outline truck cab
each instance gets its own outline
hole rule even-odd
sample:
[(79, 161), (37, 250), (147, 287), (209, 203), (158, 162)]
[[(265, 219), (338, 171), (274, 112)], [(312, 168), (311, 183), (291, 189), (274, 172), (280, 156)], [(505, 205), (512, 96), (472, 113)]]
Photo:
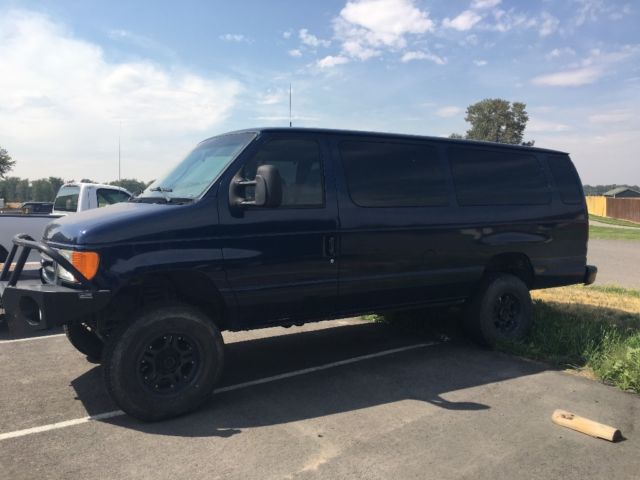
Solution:
[(61, 187), (55, 199), (53, 209), (51, 213), (54, 215), (66, 215), (69, 213), (74, 213), (102, 207), (129, 200), (132, 195), (126, 189), (111, 185), (88, 183), (67, 183)]

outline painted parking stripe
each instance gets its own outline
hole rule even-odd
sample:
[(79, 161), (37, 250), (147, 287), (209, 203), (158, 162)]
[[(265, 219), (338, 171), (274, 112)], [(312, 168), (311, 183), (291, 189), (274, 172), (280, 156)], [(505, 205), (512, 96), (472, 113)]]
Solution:
[(47, 339), (64, 336), (66, 335), (63, 333), (59, 334), (45, 335), (33, 337), (16, 339), (2, 340), (0, 340), (0, 345), (5, 344), (24, 342), (31, 341)]
[[(393, 354), (437, 345), (442, 342), (426, 342), (382, 351), (308, 368), (285, 373), (216, 389), (213, 393), (218, 394), (255, 386), (320, 371), (368, 360)], [(116, 410), (95, 415), (78, 418), (46, 425), (19, 430), (0, 434), (0, 441), (79, 425), (95, 421), (99, 421), (125, 415), (124, 411)]]

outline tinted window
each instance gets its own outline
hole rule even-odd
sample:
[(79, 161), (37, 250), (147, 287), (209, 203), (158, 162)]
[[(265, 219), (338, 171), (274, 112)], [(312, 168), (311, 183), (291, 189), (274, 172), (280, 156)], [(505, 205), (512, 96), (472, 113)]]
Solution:
[(75, 212), (77, 209), (78, 200), (80, 189), (80, 187), (76, 186), (62, 186), (55, 200), (54, 206), (54, 210), (58, 211)]
[(548, 162), (555, 184), (564, 203), (573, 204), (581, 204), (583, 201), (583, 196), (578, 175), (571, 161), (567, 155), (554, 155), (548, 157)]
[(446, 180), (439, 161), (436, 148), (427, 145), (355, 141), (340, 142), (339, 148), (345, 169), (350, 196), (356, 205), (368, 207), (440, 206), (448, 204)]
[(546, 178), (539, 162), (535, 156), (527, 153), (485, 150), (475, 148), (453, 147), (448, 150), (459, 205), (529, 205), (546, 204), (550, 202), (550, 197)]
[[(272, 165), (277, 168), (282, 179), (282, 186), (283, 194), (281, 206), (323, 206), (323, 176), (319, 145), (313, 140), (292, 139), (271, 140), (261, 147), (251, 160), (247, 162), (243, 168), (242, 175), (246, 180), (254, 180), (257, 168), (262, 165)], [(249, 201), (254, 200), (254, 187), (247, 187), (245, 191), (245, 198)]]
[(131, 197), (125, 192), (119, 190), (107, 189), (97, 189), (97, 197), (98, 207), (102, 207), (113, 204), (126, 201)]

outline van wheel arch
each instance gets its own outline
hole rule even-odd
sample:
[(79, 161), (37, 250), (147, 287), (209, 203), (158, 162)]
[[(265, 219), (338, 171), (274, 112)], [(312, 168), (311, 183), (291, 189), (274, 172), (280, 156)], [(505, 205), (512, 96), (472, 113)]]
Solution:
[(227, 329), (227, 306), (218, 287), (210, 277), (200, 271), (180, 270), (175, 271), (157, 272), (141, 275), (132, 279), (118, 290), (105, 310), (97, 320), (97, 328), (101, 337), (106, 338), (123, 325), (131, 321), (135, 313), (147, 307), (151, 307), (170, 301), (192, 306), (199, 310), (205, 315), (221, 330)]
[(509, 274), (517, 277), (524, 282), (527, 287), (531, 290), (533, 288), (535, 275), (532, 264), (528, 256), (523, 253), (517, 252), (511, 252), (509, 253), (501, 253), (490, 258), (485, 268), (483, 278), (486, 279), (494, 277), (500, 274)]

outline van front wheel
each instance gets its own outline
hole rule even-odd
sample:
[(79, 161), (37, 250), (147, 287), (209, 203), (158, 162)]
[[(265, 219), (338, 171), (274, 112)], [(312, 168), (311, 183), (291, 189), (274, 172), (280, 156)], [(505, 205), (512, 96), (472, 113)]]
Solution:
[(492, 347), (502, 341), (515, 341), (523, 339), (530, 330), (533, 319), (533, 311), (530, 293), (525, 283), (518, 277), (508, 274), (502, 274), (488, 278), (467, 306), (465, 317), (466, 327), (470, 334), (480, 343)]
[(86, 359), (92, 363), (100, 363), (102, 356), (104, 344), (94, 331), (89, 328), (85, 323), (68, 323), (63, 326), (63, 328), (67, 338), (74, 348), (88, 357)]
[(130, 415), (144, 421), (154, 421), (177, 416), (196, 409), (209, 399), (222, 371), (223, 363), (223, 341), (219, 330), (213, 322), (197, 309), (183, 305), (174, 304), (155, 308), (141, 314), (131, 323), (119, 331), (107, 344), (104, 357), (104, 374), (107, 390), (120, 408)]

